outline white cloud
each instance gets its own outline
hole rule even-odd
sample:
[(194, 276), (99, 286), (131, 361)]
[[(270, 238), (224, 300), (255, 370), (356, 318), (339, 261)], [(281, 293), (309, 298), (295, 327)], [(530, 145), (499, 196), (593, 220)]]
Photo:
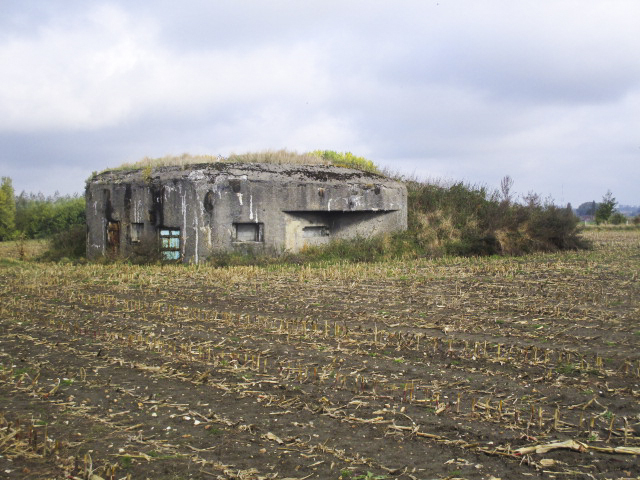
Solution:
[(575, 195), (582, 195), (581, 188), (596, 190), (603, 177), (594, 174), (605, 158), (610, 171), (625, 171), (624, 179), (611, 174), (609, 189), (629, 204), (637, 195), (628, 178), (639, 176), (640, 68), (636, 53), (640, 47), (640, 3), (635, 0), (558, 0), (553, 2), (492, 0), (387, 1), (209, 1), (187, 0), (178, 4), (168, 0), (129, 2), (114, 0), (96, 2), (70, 1), (63, 10), (47, 2), (26, 0), (12, 6), (0, 20), (0, 167), (26, 160), (44, 166), (49, 161), (85, 167), (88, 172), (115, 163), (171, 153), (224, 153), (270, 148), (349, 150), (427, 176), (444, 176), (497, 185), (504, 174), (511, 174), (522, 192), (542, 187), (559, 199), (576, 183)]
[(15, 39), (0, 46), (0, 63), (8, 66), (0, 80), (0, 107), (5, 113), (0, 119), (0, 129), (18, 131), (37, 129), (93, 129), (115, 125), (127, 118), (149, 114), (183, 117), (218, 110), (232, 111), (239, 107), (260, 104), (265, 98), (317, 102), (326, 93), (325, 77), (315, 64), (313, 45), (302, 43), (282, 48), (259, 46), (248, 51), (216, 49), (206, 51), (182, 52), (161, 48), (157, 43), (158, 31), (153, 25), (135, 21), (119, 8), (102, 6), (74, 19), (71, 32), (67, 22), (59, 22), (41, 29), (37, 37)]

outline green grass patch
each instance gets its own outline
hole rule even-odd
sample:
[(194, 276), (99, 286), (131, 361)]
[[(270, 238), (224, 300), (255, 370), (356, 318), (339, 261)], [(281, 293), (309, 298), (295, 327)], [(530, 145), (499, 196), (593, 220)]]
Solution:
[(575, 365), (570, 363), (563, 363), (558, 365), (557, 364), (556, 369), (555, 369), (557, 373), (565, 375), (573, 375), (579, 372), (579, 368)]
[(133, 464), (133, 458), (129, 456), (125, 455), (125, 456), (120, 457), (119, 462), (121, 468), (126, 470), (127, 469), (131, 468)]

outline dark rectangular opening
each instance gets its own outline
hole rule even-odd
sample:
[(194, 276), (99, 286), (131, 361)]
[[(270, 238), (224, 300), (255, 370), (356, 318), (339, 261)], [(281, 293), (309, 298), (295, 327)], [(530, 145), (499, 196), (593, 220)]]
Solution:
[(107, 224), (107, 245), (110, 252), (114, 254), (118, 254), (120, 243), (120, 222), (113, 222), (109, 221)]
[(303, 237), (306, 238), (322, 237), (326, 237), (330, 236), (330, 229), (328, 226), (320, 225), (315, 225), (313, 226), (307, 226), (303, 228)]
[(233, 223), (233, 240), (236, 242), (263, 242), (263, 223)]

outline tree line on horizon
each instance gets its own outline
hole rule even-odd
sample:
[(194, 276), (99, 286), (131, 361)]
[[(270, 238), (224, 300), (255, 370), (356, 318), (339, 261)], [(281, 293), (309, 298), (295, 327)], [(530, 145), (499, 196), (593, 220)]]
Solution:
[(631, 215), (625, 215), (618, 206), (617, 200), (613, 196), (612, 192), (608, 190), (600, 202), (592, 201), (583, 203), (575, 209), (575, 213), (582, 219), (587, 220), (593, 220), (598, 225), (608, 223), (614, 225), (618, 225), (626, 223), (630, 220), (635, 224), (640, 224), (640, 207), (630, 207), (630, 211)]
[(41, 193), (36, 194), (23, 192), (16, 196), (13, 187), (11, 179), (3, 176), (0, 185), (0, 241), (23, 239), (49, 238), (53, 236), (70, 230), (80, 225), (84, 228), (85, 222), (85, 200), (83, 195), (58, 195), (46, 196)]

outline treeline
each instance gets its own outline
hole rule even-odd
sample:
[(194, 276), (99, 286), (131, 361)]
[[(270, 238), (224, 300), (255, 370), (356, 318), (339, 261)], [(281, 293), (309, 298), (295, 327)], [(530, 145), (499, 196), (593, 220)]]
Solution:
[(16, 199), (16, 231), (28, 238), (45, 238), (68, 230), (75, 225), (85, 225), (86, 218), (85, 213), (85, 201), (84, 196), (72, 195), (55, 195), (46, 197), (41, 194), (28, 194), (23, 192)]
[(79, 226), (85, 229), (85, 200), (83, 196), (75, 195), (59, 195), (45, 196), (41, 193), (35, 194), (22, 192), (19, 196), (15, 196), (11, 179), (3, 176), (0, 188), (0, 240), (49, 238), (59, 234), (66, 233)]
[(640, 211), (633, 212), (633, 207), (630, 207), (629, 215), (624, 214), (618, 204), (611, 191), (607, 191), (607, 193), (603, 196), (602, 201), (598, 203), (594, 201), (582, 203), (574, 212), (584, 220), (594, 220), (597, 225), (603, 224), (621, 225), (630, 221), (636, 225), (640, 225)]

